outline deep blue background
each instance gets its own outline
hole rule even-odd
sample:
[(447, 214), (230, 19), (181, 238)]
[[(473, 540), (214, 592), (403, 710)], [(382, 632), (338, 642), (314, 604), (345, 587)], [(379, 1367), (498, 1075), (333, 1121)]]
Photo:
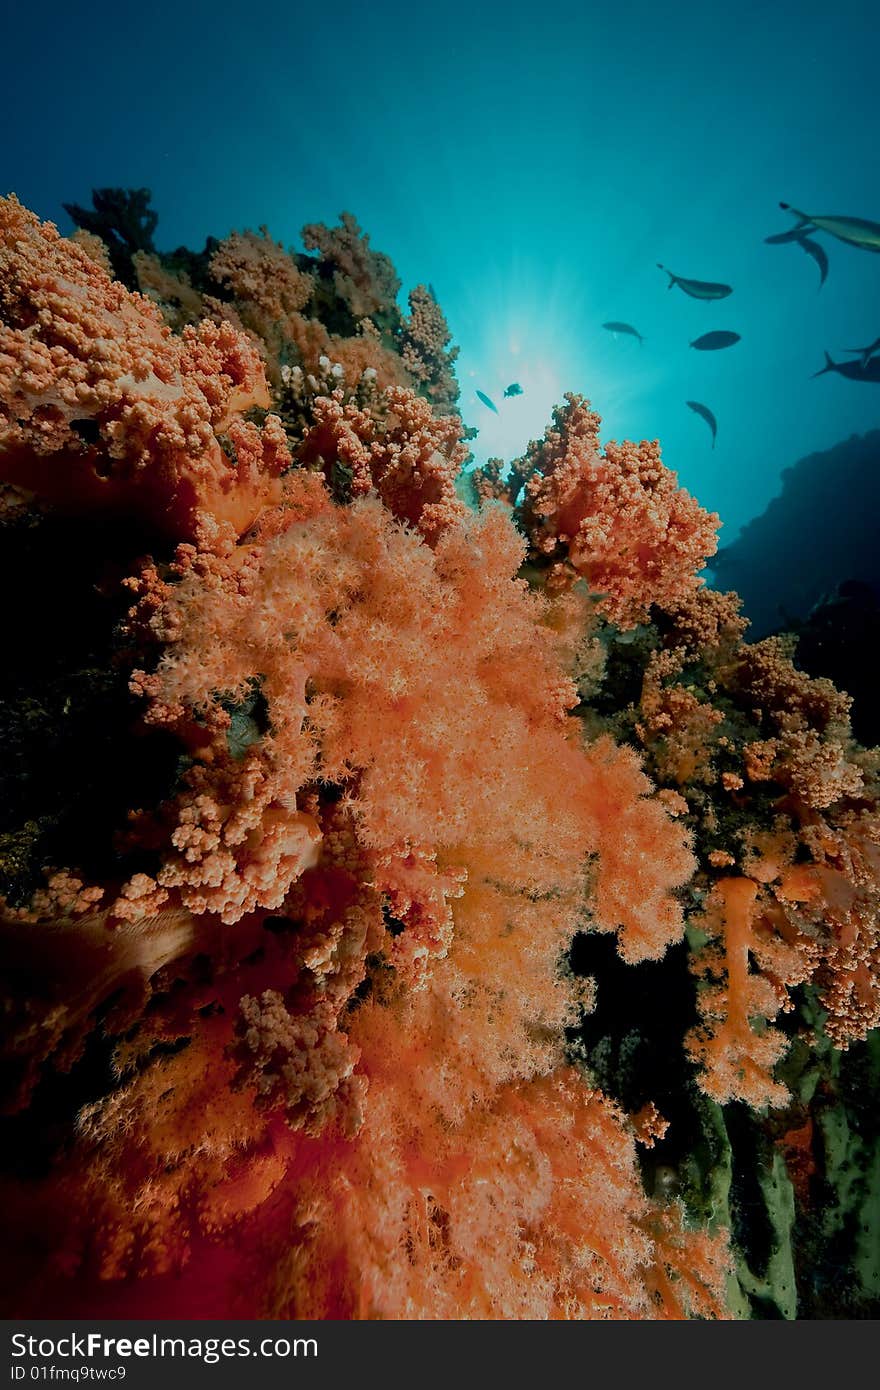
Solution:
[[(163, 249), (266, 223), (274, 236), (297, 246), (300, 226), (351, 209), (397, 265), (405, 286), (432, 281), (459, 344), (464, 418), (481, 427), (476, 453), (512, 456), (545, 425), (550, 406), (569, 388), (587, 393), (604, 416), (608, 435), (661, 438), (666, 460), (705, 504), (723, 513), (726, 540), (778, 490), (778, 472), (801, 455), (880, 424), (880, 388), (829, 375), (811, 381), (828, 349), (870, 342), (880, 333), (880, 258), (823, 237), (831, 262), (829, 281), (819, 294), (817, 266), (796, 246), (765, 246), (762, 237), (792, 224), (776, 203), (880, 219), (877, 75), (880, 46), (875, 6), (850, 0), (661, 4), (632, 0), (604, 4), (543, 0), (533, 3), (300, 3), (61, 4), (11, 6), (3, 23), (1, 186), (69, 230), (61, 201), (87, 201), (92, 185), (151, 186), (160, 220), (157, 242)], [(736, 293), (715, 306), (667, 290), (658, 259), (683, 275), (728, 281)], [(699, 354), (687, 343), (708, 328), (739, 330), (744, 341), (725, 353)], [(497, 397), (513, 378), (526, 388), (495, 420), (474, 398), (475, 386)], [(711, 453), (706, 425), (684, 407), (687, 397), (707, 402), (719, 416), (719, 446)], [(645, 347), (602, 331), (604, 319), (627, 319), (645, 335)]]

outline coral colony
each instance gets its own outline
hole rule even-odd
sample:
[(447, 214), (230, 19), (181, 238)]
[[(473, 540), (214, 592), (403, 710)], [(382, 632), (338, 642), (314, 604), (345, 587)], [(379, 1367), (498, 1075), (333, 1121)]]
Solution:
[(747, 643), (736, 594), (711, 591), (697, 575), (715, 549), (719, 521), (681, 488), (654, 443), (600, 443), (600, 418), (574, 394), (514, 465), (470, 469), (447, 324), (431, 290), (419, 286), (398, 309), (399, 279), (352, 218), (304, 230), (305, 255), (248, 230), (196, 253), (156, 254), (148, 194), (103, 190), (69, 239), (11, 198), (0, 201), (0, 478), (3, 484), (2, 873), (4, 953), (4, 1305), (17, 1315), (383, 1318), (704, 1318), (860, 1312), (876, 1294), (877, 1137), (866, 1098), (877, 1069), (880, 860), (877, 756), (852, 740), (849, 696), (800, 670), (785, 636)]

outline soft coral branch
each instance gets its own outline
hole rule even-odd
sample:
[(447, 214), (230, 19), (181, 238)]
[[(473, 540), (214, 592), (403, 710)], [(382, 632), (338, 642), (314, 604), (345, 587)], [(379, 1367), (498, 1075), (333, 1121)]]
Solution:
[(696, 574), (716, 549), (717, 515), (706, 512), (678, 483), (676, 475), (662, 463), (657, 441), (608, 443), (602, 451), (599, 439), (600, 418), (583, 398), (569, 392), (542, 440), (532, 442), (524, 458), (513, 464), (513, 477), (525, 483), (517, 514), (536, 555), (549, 557), (553, 563), (552, 582), (565, 585), (582, 576), (599, 597), (602, 611), (614, 622), (627, 629), (645, 620), (651, 604), (666, 606), (686, 599), (701, 583)]
[[(262, 365), (254, 347), (230, 326), (203, 322), (173, 338), (153, 304), (115, 282), (77, 245), (60, 237), (51, 223), (42, 224), (12, 197), (0, 201), (0, 478), (54, 504), (76, 510), (103, 508), (137, 514), (174, 536), (194, 536), (200, 514), (231, 524), (238, 534), (249, 527), (266, 504), (280, 497), (279, 475), (290, 462), (283, 434), (270, 421), (266, 431), (243, 435), (239, 417), (252, 406), (269, 407), (270, 401)], [(221, 440), (227, 431), (243, 447), (239, 458)]]

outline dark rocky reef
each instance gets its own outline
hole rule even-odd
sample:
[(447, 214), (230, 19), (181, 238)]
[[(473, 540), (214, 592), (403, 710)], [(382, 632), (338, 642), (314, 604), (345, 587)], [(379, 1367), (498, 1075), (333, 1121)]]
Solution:
[(861, 436), (853, 436), (828, 450), (806, 456), (782, 473), (782, 493), (772, 500), (764, 512), (746, 525), (737, 539), (719, 552), (710, 566), (715, 587), (735, 590), (744, 598), (744, 611), (751, 621), (750, 640), (798, 625), (846, 579), (880, 587), (880, 553), (877, 518), (880, 507), (880, 429)]

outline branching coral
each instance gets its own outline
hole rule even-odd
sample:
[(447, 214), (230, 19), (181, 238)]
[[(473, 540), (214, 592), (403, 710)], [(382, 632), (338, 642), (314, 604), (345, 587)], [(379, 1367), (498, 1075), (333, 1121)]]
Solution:
[(153, 238), (158, 222), (158, 214), (150, 207), (151, 195), (150, 189), (101, 188), (92, 191), (92, 208), (85, 208), (75, 204), (64, 204), (64, 209), (81, 231), (99, 239), (107, 249), (115, 275), (132, 289), (135, 283), (133, 258), (139, 251), (151, 255), (154, 250)]

